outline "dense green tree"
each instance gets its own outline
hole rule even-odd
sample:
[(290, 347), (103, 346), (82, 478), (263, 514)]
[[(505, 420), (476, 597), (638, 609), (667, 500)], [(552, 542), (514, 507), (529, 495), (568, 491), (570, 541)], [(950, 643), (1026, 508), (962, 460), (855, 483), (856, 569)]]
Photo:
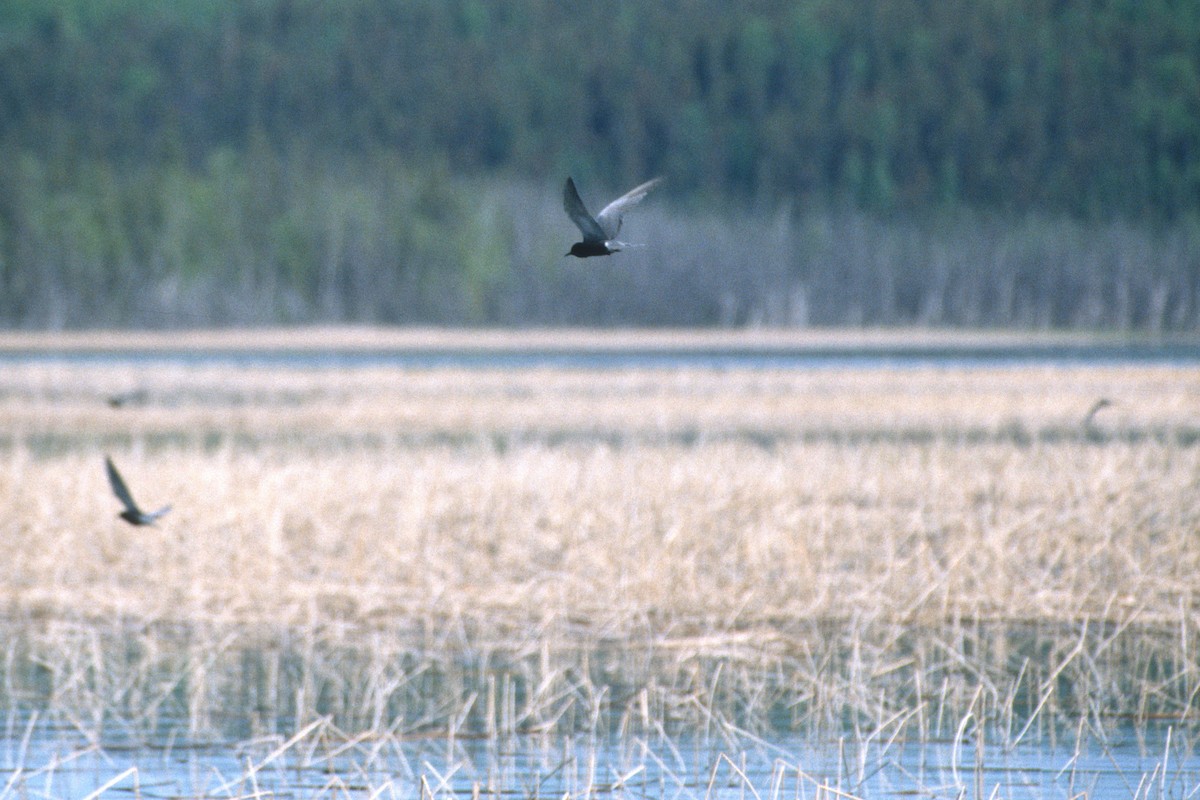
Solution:
[(499, 168), (541, 178), (570, 166), (627, 181), (673, 166), (691, 188), (715, 196), (849, 198), (867, 206), (920, 208), (932, 203), (1167, 218), (1196, 211), (1200, 201), (1200, 13), (1194, 3), (1165, 0), (950, 0), (754, 2), (730, 8), (713, 0), (677, 0), (641, 6), (613, 0), (578, 6), (542, 0), (497, 5), (470, 0), (350, 0), (340, 3), (282, 0), (85, 3), (81, 0), (15, 0), (0, 9), (0, 141), (60, 160), (71, 154), (121, 158), (201, 158), (212, 146), (243, 145), (258, 128), (278, 142), (299, 138), (360, 151), (386, 146), (419, 156), (437, 152), (458, 168)]
[[(0, 9), (0, 317), (25, 324), (86, 323), (89, 292), (117, 298), (135, 285), (157, 285), (159, 308), (184, 313), (190, 295), (194, 322), (255, 318), (498, 321), (551, 318), (549, 292), (602, 288), (536, 272), (527, 260), (545, 257), (527, 215), (559, 213), (506, 186), (541, 184), (552, 201), (566, 172), (602, 193), (665, 172), (669, 193), (699, 219), (721, 208), (790, 209), (787, 224), (803, 229), (807, 214), (844, 221), (864, 211), (879, 227), (854, 230), (879, 246), (834, 274), (792, 252), (761, 265), (756, 284), (696, 278), (693, 312), (661, 321), (697, 322), (760, 318), (781, 303), (838, 302), (830, 320), (1186, 325), (1195, 322), (1200, 268), (1189, 255), (1167, 262), (1200, 216), (1200, 4), (1178, 0), (754, 0), (734, 6), (712, 0), (491, 3), (480, 0), (249, 0), (233, 4), (211, 0), (8, 0)], [(1130, 273), (1128, 254), (1113, 258), (1097, 280), (1078, 267), (1036, 271), (1013, 259), (992, 289), (960, 270), (901, 269), (901, 258), (941, 258), (928, 247), (899, 247), (913, 229), (951, 231), (963, 223), (987, 239), (994, 214), (1047, 240), (1040, 219), (1120, 231), (1152, 248), (1146, 271)], [(155, 321), (115, 300), (100, 322)], [(655, 321), (648, 310), (614, 303), (610, 321)], [(1063, 292), (1091, 298), (1092, 312), (1041, 295)], [(864, 299), (822, 293), (827, 282), (859, 288)], [(1043, 254), (1076, 265), (1085, 246)], [(240, 287), (239, 297), (221, 301), (219, 287)], [(610, 274), (608, 292), (630, 290)]]

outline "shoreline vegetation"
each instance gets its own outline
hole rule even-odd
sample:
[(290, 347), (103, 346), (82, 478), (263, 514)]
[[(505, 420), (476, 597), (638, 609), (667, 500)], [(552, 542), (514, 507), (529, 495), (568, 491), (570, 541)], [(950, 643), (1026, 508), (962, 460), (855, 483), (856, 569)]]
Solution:
[[(881, 730), (950, 734), (964, 713), (1007, 726), (1009, 742), (1031, 729), (1084, 719), (1098, 727), (1166, 718), (1191, 731), (1200, 677), (1197, 531), (1200, 527), (1200, 371), (1191, 366), (827, 367), (811, 370), (667, 369), (305, 368), (122, 362), (13, 362), (0, 373), (0, 491), (9, 509), (1, 523), (9, 554), (0, 582), (12, 681), (58, 686), (55, 703), (95, 702), (107, 684), (127, 686), (133, 706), (167, 701), (202, 728), (236, 686), (275, 687), (303, 677), (321, 691), (273, 696), (271, 707), (297, 719), (333, 713), (346, 730), (384, 725), (396, 712), (413, 728), (496, 730), (501, 709), (523, 729), (566, 731), (611, 711), (638, 731), (666, 725), (822, 726), (856, 719)], [(140, 503), (175, 507), (153, 530), (125, 527), (104, 476), (103, 455), (112, 455)], [(350, 331), (338, 335), (373, 346), (424, 335), (440, 343), (489, 333)], [(153, 688), (165, 672), (191, 689), (182, 697)], [(143, 347), (148, 333), (87, 339)], [(196, 334), (196, 346), (240, 340), (243, 334)], [(135, 400), (113, 408), (108, 396), (135, 391)], [(339, 347), (327, 331), (312, 331), (313, 340)], [(1100, 396), (1112, 405), (1086, 418)]]
[[(38, 165), (12, 177), (9, 222), (0, 208), (0, 324), (12, 329), (138, 328), (151, 330), (301, 324), (766, 328), (931, 326), (1164, 333), (1195, 331), (1200, 317), (1200, 228), (1189, 219), (1163, 223), (1116, 219), (1084, 221), (1042, 213), (1010, 214), (969, 210), (880, 213), (783, 201), (754, 209), (731, 202), (696, 207), (672, 197), (669, 183), (630, 220), (623, 235), (640, 245), (599, 266), (563, 262), (563, 250), (575, 231), (561, 208), (560, 175), (540, 181), (424, 172), (385, 159), (384, 164), (360, 163), (361, 156), (332, 155), (314, 166), (301, 156), (258, 164), (233, 155), (170, 177), (137, 178), (105, 165), (92, 179), (70, 174), (58, 185)], [(256, 176), (275, 174), (279, 179), (260, 184)]]

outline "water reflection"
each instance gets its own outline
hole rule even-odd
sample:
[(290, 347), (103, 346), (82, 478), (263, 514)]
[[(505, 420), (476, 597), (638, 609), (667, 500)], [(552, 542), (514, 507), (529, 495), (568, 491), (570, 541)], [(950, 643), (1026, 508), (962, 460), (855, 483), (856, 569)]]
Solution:
[(816, 740), (794, 734), (779, 735), (769, 741), (749, 735), (642, 737), (528, 734), (493, 738), (407, 737), (341, 732), (326, 719), (312, 721), (290, 737), (274, 736), (238, 742), (195, 742), (172, 728), (161, 740), (132, 745), (118, 741), (92, 741), (67, 721), (10, 717), (2, 743), (4, 796), (81, 798), (100, 791), (143, 797), (582, 797), (599, 796), (773, 800), (820, 797), (1189, 797), (1200, 791), (1200, 759), (1166, 724), (1138, 731), (1123, 729), (1102, 737), (1087, 733), (1063, 735), (1057, 744), (1030, 743), (1008, 750), (977, 740), (896, 741)]
[(816, 369), (834, 367), (977, 367), (1086, 364), (1160, 364), (1184, 366), (1200, 363), (1200, 343), (1191, 338), (1130, 339), (1053, 337), (950, 341), (909, 341), (900, 333), (892, 341), (856, 342), (852, 339), (823, 343), (664, 343), (651, 336), (642, 341), (573, 343), (557, 342), (508, 346), (480, 341), (453, 346), (339, 347), (332, 345), (301, 347), (251, 345), (199, 347), (168, 345), (146, 349), (126, 346), (100, 347), (22, 348), (10, 346), (0, 351), (0, 365), (43, 363), (83, 365), (137, 364), (144, 367), (173, 365), (339, 369), (381, 367), (413, 369), (518, 369), (545, 368), (603, 370), (700, 368), (705, 369)]

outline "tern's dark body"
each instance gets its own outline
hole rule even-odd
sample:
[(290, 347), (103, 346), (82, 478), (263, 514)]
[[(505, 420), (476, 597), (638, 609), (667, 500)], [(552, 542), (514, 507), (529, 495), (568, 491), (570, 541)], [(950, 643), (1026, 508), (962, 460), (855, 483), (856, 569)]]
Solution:
[(575, 243), (566, 255), (581, 258), (610, 255), (628, 246), (616, 239), (620, 229), (624, 212), (642, 200), (662, 179), (656, 178), (640, 185), (608, 204), (594, 218), (587, 210), (580, 197), (572, 179), (568, 176), (564, 188), (563, 209), (584, 235), (582, 241)]
[(606, 256), (618, 251), (609, 248), (605, 242), (594, 242), (582, 241), (573, 244), (570, 250), (566, 255), (575, 256), (579, 258), (584, 258), (596, 256)]

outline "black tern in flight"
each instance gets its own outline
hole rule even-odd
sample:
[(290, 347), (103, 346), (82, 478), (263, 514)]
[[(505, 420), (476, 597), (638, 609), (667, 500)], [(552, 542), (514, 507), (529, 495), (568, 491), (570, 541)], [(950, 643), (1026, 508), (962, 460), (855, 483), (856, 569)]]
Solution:
[(608, 204), (594, 218), (587, 210), (580, 197), (572, 179), (568, 177), (565, 184), (563, 202), (566, 213), (582, 232), (583, 240), (574, 244), (566, 255), (572, 255), (581, 258), (609, 255), (631, 245), (615, 240), (621, 226), (623, 214), (627, 209), (641, 201), (651, 189), (661, 182), (662, 178), (655, 178), (640, 185)]
[(144, 512), (138, 507), (124, 481), (109, 457), (105, 457), (106, 470), (113, 492), (126, 509), (117, 515), (134, 526), (152, 525), (159, 518), (171, 509), (170, 505), (150, 513)]

